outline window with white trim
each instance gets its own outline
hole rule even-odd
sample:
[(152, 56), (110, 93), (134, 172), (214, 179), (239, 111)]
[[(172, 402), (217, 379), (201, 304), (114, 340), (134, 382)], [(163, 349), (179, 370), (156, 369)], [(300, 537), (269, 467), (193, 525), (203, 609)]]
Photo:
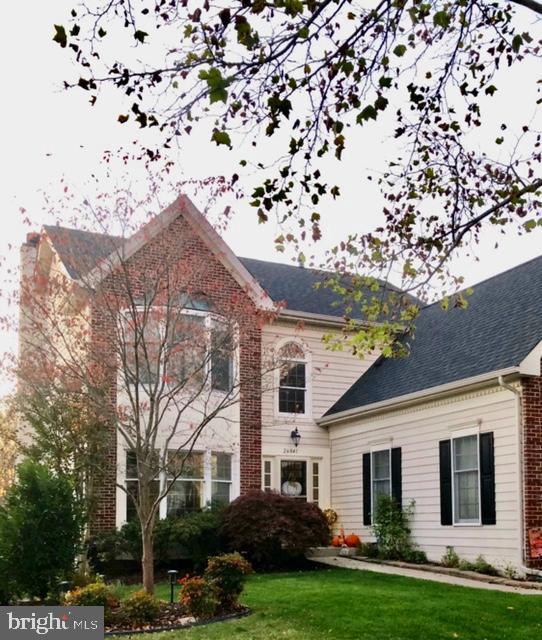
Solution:
[(232, 454), (215, 452), (211, 454), (211, 464), (212, 494), (211, 499), (213, 504), (228, 504), (231, 500), (232, 472)]
[(478, 524), (480, 520), (480, 477), (479, 450), (478, 435), (475, 434), (452, 439), (453, 498), (454, 524)]
[[(129, 450), (125, 452), (126, 456), (125, 462), (126, 466), (125, 480), (126, 496), (126, 512), (125, 516), (127, 522), (132, 521), (137, 519), (136, 503), (138, 499), (139, 491), (139, 484), (136, 460), (136, 456), (134, 451)], [(159, 460), (158, 456), (160, 452), (156, 451), (153, 471), (156, 476), (151, 485), (151, 494), (153, 498), (158, 497), (160, 490), (160, 478), (158, 474)]]
[[(181, 309), (176, 316), (159, 307), (148, 309), (140, 308), (135, 321), (130, 312), (124, 313), (125, 371), (129, 384), (152, 385), (162, 376), (173, 385), (198, 384), (208, 383), (216, 391), (230, 392), (234, 383), (234, 367), (236, 346), (233, 328), (225, 321), (205, 310), (200, 306), (188, 309)], [(168, 331), (169, 335), (165, 336), (165, 324), (169, 325)]]
[(281, 348), (280, 353), (281, 362), (280, 366), (279, 389), (278, 405), (279, 413), (288, 414), (306, 414), (306, 397), (307, 393), (306, 366), (305, 355), (301, 347), (294, 342), (290, 342)]
[(268, 459), (264, 459), (263, 464), (263, 491), (271, 491), (273, 487), (272, 476), (272, 460)]
[(176, 477), (167, 496), (167, 515), (177, 516), (187, 512), (197, 511), (204, 506), (203, 497), (204, 469), (204, 454), (200, 452), (181, 452), (169, 451), (168, 456), (168, 479), (171, 480)]
[(312, 502), (318, 505), (319, 500), (320, 484), (320, 468), (319, 462), (312, 461)]
[(372, 482), (371, 487), (372, 491), (371, 500), (373, 514), (378, 504), (378, 501), (381, 495), (391, 496), (391, 461), (390, 448), (372, 452), (371, 457), (372, 474), (371, 472)]

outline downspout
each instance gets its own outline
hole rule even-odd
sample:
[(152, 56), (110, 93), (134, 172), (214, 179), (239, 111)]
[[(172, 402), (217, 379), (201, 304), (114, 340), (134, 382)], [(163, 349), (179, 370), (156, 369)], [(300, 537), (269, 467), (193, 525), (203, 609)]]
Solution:
[(523, 479), (523, 429), (521, 399), (521, 391), (515, 387), (505, 382), (502, 375), (497, 378), (499, 386), (513, 393), (515, 397), (517, 433), (518, 434), (517, 443), (518, 486), (518, 500), (519, 514), (520, 544), (519, 548), (521, 561), (520, 569), (527, 574), (542, 577), (542, 571), (525, 566), (524, 547), (525, 541), (524, 518)]

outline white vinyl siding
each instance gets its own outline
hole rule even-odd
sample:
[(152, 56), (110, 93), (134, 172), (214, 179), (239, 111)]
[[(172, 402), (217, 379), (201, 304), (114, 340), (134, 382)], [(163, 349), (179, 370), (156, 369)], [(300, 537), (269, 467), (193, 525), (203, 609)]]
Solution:
[[(412, 530), (413, 538), (432, 560), (439, 560), (448, 545), (453, 545), (460, 556), (473, 560), (481, 553), (493, 564), (501, 566), (508, 561), (520, 565), (520, 515), (518, 507), (518, 437), (515, 398), (511, 392), (497, 387), (477, 394), (457, 396), (435, 402), (330, 426), (332, 504), (345, 530), (357, 532), (365, 540), (373, 539), (371, 528), (362, 525), (362, 477), (361, 462), (363, 453), (374, 450), (377, 442), (389, 441), (391, 447), (401, 447), (403, 503), (415, 502)], [(485, 526), (441, 526), (440, 518), (439, 441), (454, 438), (454, 432), (473, 428), (479, 432), (494, 432), (497, 524)]]

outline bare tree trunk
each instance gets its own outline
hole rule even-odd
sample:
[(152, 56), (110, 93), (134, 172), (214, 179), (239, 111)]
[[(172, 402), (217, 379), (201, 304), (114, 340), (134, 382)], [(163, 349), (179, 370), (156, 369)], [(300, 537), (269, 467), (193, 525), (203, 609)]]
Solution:
[(143, 589), (149, 594), (154, 594), (154, 564), (153, 535), (153, 525), (142, 528), (142, 567)]

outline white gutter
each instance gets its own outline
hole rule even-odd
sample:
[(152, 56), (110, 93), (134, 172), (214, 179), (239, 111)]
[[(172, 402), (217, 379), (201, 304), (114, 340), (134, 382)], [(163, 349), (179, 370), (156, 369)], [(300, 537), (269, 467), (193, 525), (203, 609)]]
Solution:
[(346, 324), (343, 317), (301, 311), (283, 308), (279, 312), (279, 318), (287, 320), (298, 321), (317, 324), (324, 324), (341, 327)]
[(522, 396), (521, 391), (515, 387), (505, 382), (501, 374), (498, 378), (499, 386), (513, 393), (515, 397), (516, 411), (516, 418), (518, 437), (517, 446), (518, 490), (519, 524), (519, 548), (521, 563), (520, 569), (526, 573), (531, 575), (542, 576), (542, 571), (525, 566), (525, 538), (524, 515), (523, 464), (523, 428), (521, 402)]
[(514, 374), (520, 374), (520, 367), (516, 366), (500, 370), (486, 373), (426, 389), (363, 406), (350, 409), (334, 414), (317, 419), (316, 423), (321, 426), (325, 426), (350, 419), (358, 416), (360, 417), (394, 407), (396, 407), (412, 404), (461, 389), (493, 381), (501, 376), (508, 376)]

